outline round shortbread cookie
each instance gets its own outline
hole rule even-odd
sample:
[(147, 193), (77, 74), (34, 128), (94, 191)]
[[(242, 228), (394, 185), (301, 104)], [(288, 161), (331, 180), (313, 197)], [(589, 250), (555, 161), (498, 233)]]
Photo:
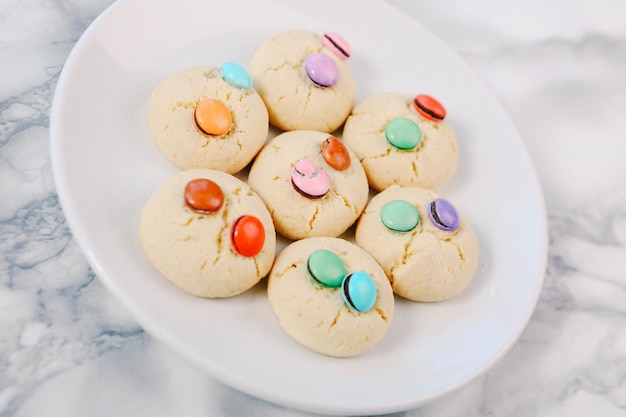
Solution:
[[(445, 120), (431, 120), (416, 111), (413, 96), (397, 93), (382, 93), (370, 97), (357, 104), (346, 121), (343, 132), (343, 140), (358, 156), (367, 174), (370, 186), (379, 192), (393, 184), (403, 186), (415, 186), (431, 189), (438, 189), (451, 179), (456, 170), (459, 156), (455, 133), (451, 125)], [(403, 119), (404, 125), (388, 128), (395, 119)], [(386, 138), (388, 132), (396, 144), (395, 146)], [(418, 132), (411, 132), (411, 128), (415, 129), (416, 124), (418, 128)], [(419, 138), (409, 136), (413, 133), (418, 133)], [(408, 147), (403, 150), (397, 146)], [(408, 148), (418, 142), (417, 146)]]
[[(306, 237), (321, 236), (337, 237), (347, 230), (358, 218), (367, 203), (369, 189), (365, 173), (355, 154), (335, 138), (326, 133), (314, 131), (292, 131), (282, 133), (267, 143), (254, 160), (248, 176), (248, 183), (265, 202), (272, 216), (277, 232), (289, 239), (301, 239)], [(350, 166), (333, 168), (332, 158), (337, 158), (337, 152), (331, 158), (331, 165), (326, 159), (322, 147), (331, 141), (336, 145), (336, 149), (348, 159)], [(309, 186), (317, 186), (322, 178), (328, 179), (328, 191), (322, 196), (305, 196), (298, 188), (298, 183), (305, 193)], [(302, 161), (310, 161), (309, 167), (315, 166), (319, 171), (309, 173), (310, 179), (305, 175), (299, 178), (295, 173)]]
[[(267, 110), (261, 98), (253, 88), (238, 87), (226, 81), (222, 69), (210, 66), (199, 66), (184, 69), (168, 77), (157, 86), (150, 97), (148, 108), (148, 118), (150, 131), (157, 146), (170, 161), (181, 169), (204, 168), (218, 170), (233, 174), (239, 172), (251, 161), (266, 141), (269, 130), (269, 122)], [(212, 134), (204, 133), (196, 122), (195, 112), (198, 105), (205, 100), (217, 100), (222, 103), (221, 109), (230, 114), (232, 121), (224, 133)]]
[[(470, 284), (477, 268), (479, 251), (476, 235), (467, 220), (438, 197), (435, 192), (417, 187), (407, 187), (391, 186), (371, 199), (358, 222), (355, 236), (357, 244), (373, 256), (385, 271), (395, 293), (410, 300), (426, 302), (446, 300), (459, 294)], [(430, 204), (437, 200), (440, 210), (438, 217), (440, 222), (459, 222), (456, 230), (441, 230), (429, 216)], [(417, 224), (411, 229), (414, 224), (417, 219)]]
[[(324, 45), (322, 37), (315, 33), (303, 30), (293, 30), (276, 34), (263, 42), (254, 54), (249, 67), (249, 72), (254, 82), (255, 87), (263, 99), (268, 109), (270, 123), (282, 130), (313, 130), (332, 132), (341, 126), (348, 116), (356, 98), (357, 83), (353, 73), (345, 58)], [(317, 53), (325, 55), (327, 62), (317, 65), (330, 64), (328, 58), (333, 61), (339, 78), (333, 85), (323, 87), (312, 82), (305, 68), (308, 58)]]
[[(287, 334), (300, 343), (316, 352), (335, 357), (346, 357), (358, 355), (370, 349), (384, 337), (391, 323), (394, 312), (394, 299), (392, 290), (384, 273), (374, 259), (359, 247), (343, 239), (318, 237), (300, 240), (290, 244), (278, 256), (268, 278), (268, 298), (272, 309), (278, 318), (280, 325)], [(371, 276), (376, 288), (376, 299), (372, 308), (364, 312), (355, 311), (344, 300), (341, 286), (332, 288), (321, 286), (310, 277), (307, 264), (309, 256), (320, 249), (331, 251), (342, 260), (347, 274), (362, 270)]]
[[(146, 256), (156, 269), (169, 280), (187, 292), (202, 297), (229, 297), (240, 293), (250, 288), (267, 275), (272, 265), (276, 249), (276, 234), (271, 218), (262, 200), (245, 183), (229, 174), (220, 171), (203, 169), (180, 171), (163, 182), (148, 200), (142, 212), (139, 229), (140, 242)], [(196, 191), (186, 186), (194, 179), (205, 183), (208, 179), (219, 187), (222, 197), (215, 190), (215, 185), (207, 191), (196, 185)], [(198, 211), (204, 200), (213, 211)], [(190, 201), (188, 191), (194, 199)], [(251, 227), (245, 231), (243, 226)]]

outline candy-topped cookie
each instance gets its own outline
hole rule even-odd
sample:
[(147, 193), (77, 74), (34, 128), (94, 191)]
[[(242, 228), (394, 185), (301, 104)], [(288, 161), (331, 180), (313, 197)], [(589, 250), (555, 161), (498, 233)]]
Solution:
[(292, 30), (276, 34), (263, 42), (258, 48), (253, 57), (249, 69), (256, 88), (268, 108), (270, 123), (282, 130), (313, 130), (332, 132), (343, 124), (354, 104), (357, 90), (356, 80), (348, 63), (351, 49), (346, 40), (336, 33), (330, 32), (321, 35), (313, 32), (302, 30)]
[(220, 170), (232, 174), (239, 172), (252, 160), (266, 140), (269, 129), (269, 122), (267, 110), (261, 98), (252, 86), (252, 80), (246, 71), (236, 63), (225, 63), (221, 67), (205, 66), (187, 68), (173, 74), (160, 83), (152, 93), (148, 107), (149, 128), (155, 142), (164, 155), (180, 169), (204, 168)]
[(349, 228), (357, 219), (366, 205), (369, 193), (369, 189), (365, 173), (355, 154), (336, 137), (324, 132), (299, 130), (282, 133), (266, 144), (255, 159), (249, 172), (248, 183), (260, 196), (265, 202), (273, 218), (277, 232), (290, 239), (300, 239), (313, 236), (339, 236)]
[(295, 340), (310, 349), (329, 356), (344, 357), (359, 355), (370, 349), (381, 340), (388, 330), (394, 314), (394, 299), (390, 284), (381, 268), (372, 257), (356, 245), (340, 238), (316, 237), (296, 241), (287, 246), (277, 257), (268, 279), (268, 297), (271, 307), (284, 331)]
[(462, 216), (452, 202), (441, 197), (431, 190), (415, 187), (391, 186), (372, 198), (358, 221), (355, 236), (357, 244), (369, 253), (382, 266), (396, 294), (415, 301), (429, 302), (446, 300), (459, 294), (471, 283), (477, 269), (479, 249), (476, 236), (468, 220)]
[(459, 155), (455, 132), (446, 118), (446, 108), (433, 97), (422, 94), (415, 96), (397, 93), (383, 93), (369, 97), (358, 104), (346, 121), (343, 132), (343, 140), (358, 156), (367, 174), (371, 187), (380, 192), (391, 185), (416, 186), (431, 189), (440, 188), (452, 178), (458, 165)]
[(273, 263), (276, 247), (276, 235), (272, 220), (262, 200), (244, 182), (233, 176), (220, 171), (204, 169), (193, 169), (180, 172), (170, 177), (156, 190), (147, 202), (142, 213), (139, 230), (140, 242), (147, 258), (159, 272), (174, 284), (193, 295), (212, 298), (234, 296), (250, 288), (267, 275)]

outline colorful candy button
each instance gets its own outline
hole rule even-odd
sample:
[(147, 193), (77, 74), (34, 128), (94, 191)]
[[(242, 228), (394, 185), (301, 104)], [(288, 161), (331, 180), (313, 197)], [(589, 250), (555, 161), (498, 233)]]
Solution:
[(321, 53), (315, 53), (309, 56), (308, 56), (304, 64), (306, 73), (310, 80), (316, 85), (320, 87), (329, 87), (333, 85), (338, 81), (339, 75), (339, 71), (335, 62), (328, 55)]
[(363, 271), (359, 271), (347, 274), (342, 283), (342, 293), (345, 303), (350, 307), (358, 312), (368, 312), (375, 304), (377, 296), (377, 289), (374, 281), (370, 275)]
[(380, 211), (380, 217), (383, 224), (390, 230), (395, 232), (404, 233), (411, 231), (418, 225), (420, 218), (419, 213), (414, 205), (404, 200), (392, 200), (385, 204)]
[(227, 82), (235, 87), (245, 90), (248, 90), (252, 88), (252, 80), (244, 68), (235, 63), (229, 62), (223, 64), (220, 68), (223, 79)]
[(397, 118), (390, 121), (385, 128), (385, 135), (388, 142), (395, 147), (402, 150), (409, 150), (415, 148), (420, 144), (422, 137), (422, 133), (420, 128), (413, 120), (406, 118)]
[(216, 99), (207, 99), (199, 102), (196, 107), (194, 114), (197, 127), (205, 134), (213, 136), (218, 136), (226, 133), (229, 131), (232, 124), (232, 117), (231, 113), (224, 103)]
[(460, 220), (457, 212), (453, 205), (447, 200), (442, 198), (438, 198), (430, 204), (428, 212), (429, 212), (429, 217), (432, 223), (438, 228), (445, 231), (454, 231), (458, 228)]
[(348, 151), (344, 144), (340, 140), (333, 136), (329, 136), (321, 145), (321, 150), (323, 158), (330, 166), (336, 170), (341, 171), (348, 169), (350, 165), (350, 156)]
[(338, 34), (334, 32), (326, 32), (320, 39), (323, 45), (330, 50), (337, 56), (341, 59), (344, 60), (350, 57), (351, 53), (352, 53), (351, 48), (345, 39)]
[(330, 181), (327, 175), (311, 161), (307, 159), (299, 159), (296, 163), (291, 175), (292, 184), (297, 191), (304, 196), (313, 199), (320, 198), (327, 194), (330, 189)]
[(216, 211), (223, 205), (224, 199), (224, 195), (222, 190), (218, 184), (208, 179), (198, 178), (188, 182), (184, 190), (184, 195), (185, 203), (193, 210), (202, 213), (208, 213)]
[(232, 225), (231, 230), (231, 241), (234, 248), (239, 254), (248, 257), (254, 256), (260, 252), (263, 247), (265, 239), (265, 231), (262, 222), (256, 217), (249, 215), (240, 216)]
[(332, 251), (324, 249), (319, 249), (312, 253), (307, 260), (307, 272), (310, 278), (316, 283), (324, 287), (339, 287), (341, 284), (346, 274), (346, 269), (344, 264), (340, 257)]
[(444, 119), (446, 115), (446, 111), (444, 107), (440, 102), (433, 98), (427, 95), (417, 95), (414, 100), (413, 103), (415, 109), (419, 114), (428, 119), (434, 121), (440, 121)]

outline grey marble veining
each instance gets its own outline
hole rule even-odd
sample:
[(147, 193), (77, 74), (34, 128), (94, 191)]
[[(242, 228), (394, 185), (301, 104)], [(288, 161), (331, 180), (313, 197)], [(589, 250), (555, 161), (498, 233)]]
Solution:
[[(626, 416), (626, 165), (626, 13), (619, 0), (573, 3), (562, 0), (551, 2), (448, 2), (393, 0), (389, 1), (417, 19), (459, 52), (505, 107), (520, 130), (539, 175), (547, 203), (550, 245), (545, 281), (536, 310), (518, 342), (493, 368), (461, 389), (423, 407), (393, 416)], [(48, 131), (51, 102), (61, 68), (76, 41), (92, 21), (111, 1), (0, 0), (0, 283), (0, 416), (100, 416), (123, 415), (152, 416), (304, 416), (309, 414), (266, 403), (229, 388), (213, 380), (144, 332), (94, 275), (72, 237), (57, 199), (51, 171)]]

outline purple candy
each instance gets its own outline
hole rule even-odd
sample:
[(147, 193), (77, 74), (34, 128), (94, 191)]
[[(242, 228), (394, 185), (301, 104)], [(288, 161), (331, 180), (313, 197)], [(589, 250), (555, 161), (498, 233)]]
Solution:
[(321, 87), (329, 87), (335, 84), (339, 77), (339, 71), (335, 62), (329, 56), (322, 53), (314, 53), (307, 58), (304, 65), (308, 77), (313, 83)]
[(457, 212), (453, 205), (447, 200), (442, 198), (438, 198), (431, 203), (428, 212), (429, 217), (432, 223), (438, 228), (445, 231), (453, 231), (457, 229), (459, 225), (459, 217)]

